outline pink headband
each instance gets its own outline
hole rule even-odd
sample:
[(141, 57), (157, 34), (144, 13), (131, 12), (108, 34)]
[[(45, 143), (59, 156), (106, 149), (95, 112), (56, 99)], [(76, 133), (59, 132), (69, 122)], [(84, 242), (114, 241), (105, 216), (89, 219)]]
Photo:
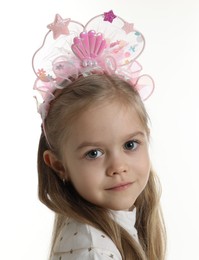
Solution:
[(68, 83), (77, 79), (79, 75), (86, 76), (97, 73), (102, 73), (115, 74), (130, 82), (133, 88), (137, 90), (144, 101), (152, 94), (154, 87), (153, 79), (148, 75), (140, 75), (142, 68), (137, 59), (144, 49), (145, 45), (145, 41), (143, 35), (135, 29), (133, 23), (129, 23), (114, 14), (112, 10), (95, 17), (89, 20), (85, 26), (78, 22), (70, 19), (64, 19), (58, 14), (56, 14), (54, 22), (46, 26), (49, 30), (45, 36), (42, 45), (34, 54), (32, 60), (32, 66), (37, 78), (34, 84), (34, 90), (38, 90), (41, 95), (41, 103), (37, 97), (38, 111), (41, 115), (43, 122), (47, 115), (50, 103), (54, 98), (54, 90), (63, 88), (59, 85), (64, 81), (68, 81)]

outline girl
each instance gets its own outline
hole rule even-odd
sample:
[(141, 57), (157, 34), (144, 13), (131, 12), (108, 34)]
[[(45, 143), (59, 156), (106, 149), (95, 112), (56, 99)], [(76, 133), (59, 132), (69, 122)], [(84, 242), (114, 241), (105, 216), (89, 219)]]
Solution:
[[(34, 88), (41, 91), (44, 101), (39, 107), (43, 122), (38, 154), (39, 192), (39, 197), (42, 202), (56, 213), (50, 260), (92, 259), (161, 260), (165, 259), (165, 231), (160, 208), (160, 192), (157, 178), (151, 166), (148, 149), (149, 135), (148, 116), (141, 98), (149, 96), (154, 88), (149, 76), (138, 76), (139, 69), (135, 72), (135, 66), (140, 67), (135, 59), (126, 54), (127, 50), (126, 38), (118, 43), (107, 38), (100, 34), (102, 51), (96, 53), (96, 45), (92, 48), (93, 37), (97, 43), (99, 34), (86, 32), (91, 22), (97, 19), (108, 26), (110, 35), (110, 24), (116, 26), (115, 19), (124, 22), (118, 26), (124, 31), (125, 35), (137, 33), (136, 44), (140, 43), (144, 46), (142, 35), (133, 29), (130, 25), (111, 11), (90, 20), (83, 29), (83, 33), (70, 45), (73, 51), (54, 57), (52, 62), (53, 72), (52, 76), (46, 76), (44, 69), (39, 69), (39, 75)], [(71, 37), (70, 28), (71, 19), (63, 19), (56, 14), (54, 23), (48, 26), (53, 33), (55, 41), (59, 38)], [(128, 57), (129, 61), (125, 71), (121, 59), (121, 55)], [(86, 52), (82, 49), (88, 39), (89, 45)], [(142, 50), (135, 46), (136, 58)], [(35, 61), (35, 54), (33, 60), (33, 66)], [(147, 91), (143, 91), (143, 85)], [(143, 84), (147, 80), (147, 84)]]

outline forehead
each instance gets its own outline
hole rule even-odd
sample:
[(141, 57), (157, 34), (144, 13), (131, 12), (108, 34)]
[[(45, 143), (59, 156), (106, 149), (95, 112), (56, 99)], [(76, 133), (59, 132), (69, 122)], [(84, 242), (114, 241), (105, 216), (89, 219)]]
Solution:
[(71, 125), (70, 134), (68, 140), (72, 140), (72, 138), (75, 143), (83, 141), (81, 139), (95, 141), (97, 140), (100, 141), (107, 138), (121, 137), (125, 135), (129, 135), (132, 132), (140, 131), (144, 131), (144, 127), (136, 110), (132, 105), (122, 105), (116, 102), (107, 103), (109, 102), (104, 102), (93, 105), (80, 113), (75, 119)]

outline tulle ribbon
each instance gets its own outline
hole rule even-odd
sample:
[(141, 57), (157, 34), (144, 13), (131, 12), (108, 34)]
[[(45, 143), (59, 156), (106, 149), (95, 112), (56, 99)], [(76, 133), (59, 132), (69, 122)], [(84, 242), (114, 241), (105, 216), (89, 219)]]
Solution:
[[(67, 19), (63, 19), (58, 15), (55, 16), (55, 21), (47, 27), (51, 30), (45, 35), (43, 43), (33, 56), (32, 62), (34, 72), (38, 75), (33, 88), (41, 94), (41, 103), (36, 96), (38, 111), (44, 121), (46, 117), (50, 106), (50, 102), (55, 98), (54, 93), (56, 89), (61, 89), (63, 80), (69, 84), (81, 75), (85, 77), (92, 74), (98, 74), (107, 73), (111, 75), (115, 74), (132, 84), (130, 85), (137, 90), (142, 100), (146, 100), (153, 92), (154, 88), (154, 81), (148, 74), (140, 75), (143, 67), (138, 63), (136, 59), (142, 52), (145, 45), (145, 41), (143, 36), (139, 31), (135, 30), (133, 24), (128, 23), (116, 15), (112, 16), (112, 11), (101, 15), (94, 17), (84, 26), (78, 22)], [(52, 30), (55, 42), (57, 47), (53, 49), (52, 54), (53, 58), (51, 64), (47, 66), (49, 69), (46, 76), (44, 69), (40, 69), (39, 73), (36, 72), (34, 64), (36, 54), (44, 47), (47, 37)], [(105, 19), (110, 12), (112, 18), (113, 19)], [(94, 27), (100, 30), (101, 32), (94, 31)], [(80, 32), (78, 37), (77, 31)], [(77, 26), (74, 30), (73, 26)]]

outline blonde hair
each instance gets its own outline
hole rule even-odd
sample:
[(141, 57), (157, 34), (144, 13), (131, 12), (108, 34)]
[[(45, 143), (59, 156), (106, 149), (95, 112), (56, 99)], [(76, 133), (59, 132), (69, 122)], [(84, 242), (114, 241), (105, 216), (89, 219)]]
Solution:
[(64, 184), (55, 172), (44, 163), (43, 154), (45, 150), (51, 149), (58, 158), (62, 161), (62, 142), (66, 140), (71, 128), (73, 121), (81, 112), (97, 102), (101, 102), (115, 100), (124, 105), (130, 105), (135, 108), (141, 121), (148, 133), (148, 116), (139, 95), (129, 83), (115, 76), (104, 75), (93, 75), (86, 77), (81, 77), (63, 89), (51, 103), (49, 112), (45, 122), (45, 129), (50, 145), (47, 142), (43, 132), (41, 135), (38, 154), (39, 198), (44, 204), (56, 213), (54, 228), (54, 234), (52, 246), (52, 251), (55, 240), (60, 231), (61, 226), (67, 217), (71, 217), (82, 223), (86, 223), (100, 229), (110, 237), (120, 252), (123, 259), (128, 260), (136, 259), (139, 260), (165, 260), (166, 237), (165, 228), (160, 206), (160, 186), (156, 174), (151, 170), (148, 182), (145, 188), (135, 203), (137, 211), (136, 226), (138, 233), (140, 245), (119, 225), (113, 221), (109, 214), (109, 210), (92, 204), (79, 195), (70, 182)]

